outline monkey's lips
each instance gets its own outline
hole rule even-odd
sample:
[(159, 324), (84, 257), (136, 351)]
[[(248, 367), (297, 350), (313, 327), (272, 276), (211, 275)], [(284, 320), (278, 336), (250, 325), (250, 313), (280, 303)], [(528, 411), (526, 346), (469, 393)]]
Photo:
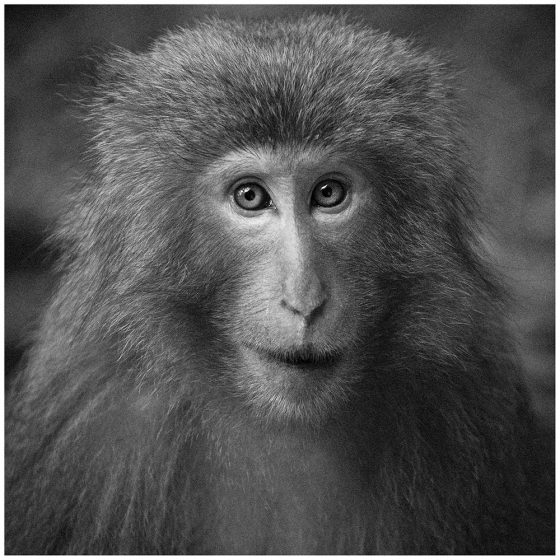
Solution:
[(251, 349), (259, 355), (259, 357), (267, 362), (305, 370), (327, 369), (336, 366), (342, 359), (342, 353), (336, 351), (326, 352), (317, 350), (311, 347), (284, 350), (280, 349), (268, 349), (252, 347)]

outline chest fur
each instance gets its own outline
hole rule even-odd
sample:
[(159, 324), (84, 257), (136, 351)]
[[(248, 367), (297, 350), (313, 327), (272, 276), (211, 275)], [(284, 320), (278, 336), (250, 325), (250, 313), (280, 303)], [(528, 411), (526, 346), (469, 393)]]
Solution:
[(343, 450), (326, 446), (319, 441), (300, 441), (289, 438), (281, 438), (273, 443), (247, 442), (231, 454), (209, 481), (212, 504), (208, 511), (205, 539), (207, 551), (228, 554), (307, 554), (359, 552), (366, 548), (367, 527), (372, 525), (371, 497), (363, 490), (362, 477), (352, 465), (351, 457), (342, 457)]

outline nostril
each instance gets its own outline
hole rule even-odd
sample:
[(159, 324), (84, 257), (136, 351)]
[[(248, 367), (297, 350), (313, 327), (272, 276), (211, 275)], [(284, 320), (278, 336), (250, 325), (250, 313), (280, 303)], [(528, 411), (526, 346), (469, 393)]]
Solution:
[(313, 321), (319, 316), (320, 316), (322, 312), (325, 305), (326, 300), (324, 299), (317, 305), (306, 315), (304, 317), (307, 323), (309, 324)]
[(309, 323), (316, 319), (317, 316), (320, 315), (327, 299), (323, 298), (322, 299), (307, 303), (302, 302), (296, 303), (292, 303), (283, 298), (281, 301), (281, 306), (287, 309), (296, 315), (302, 316), (307, 323)]

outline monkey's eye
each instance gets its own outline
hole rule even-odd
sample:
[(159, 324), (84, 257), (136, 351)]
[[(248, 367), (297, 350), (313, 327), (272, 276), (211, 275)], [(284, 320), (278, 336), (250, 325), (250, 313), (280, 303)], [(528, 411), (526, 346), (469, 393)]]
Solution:
[(246, 210), (250, 210), (254, 211), (263, 209), (269, 207), (271, 203), (270, 197), (264, 188), (256, 183), (246, 183), (236, 188), (233, 194), (234, 199), (237, 205)]
[(326, 179), (319, 182), (315, 187), (312, 194), (312, 204), (316, 206), (327, 207), (332, 207), (341, 203), (345, 198), (347, 193), (345, 188), (339, 181), (332, 179)]

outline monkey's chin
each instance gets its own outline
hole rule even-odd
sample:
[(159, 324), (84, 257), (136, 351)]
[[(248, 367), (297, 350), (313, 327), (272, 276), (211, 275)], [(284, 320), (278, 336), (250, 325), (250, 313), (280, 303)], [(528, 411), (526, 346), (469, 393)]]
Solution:
[(343, 353), (337, 351), (323, 352), (310, 347), (283, 349), (267, 349), (244, 346), (242, 350), (242, 367), (238, 380), (244, 393), (248, 396), (249, 404), (261, 415), (284, 422), (289, 421), (318, 424), (322, 423), (337, 410), (339, 406), (347, 400), (352, 379), (347, 374), (348, 369)]

